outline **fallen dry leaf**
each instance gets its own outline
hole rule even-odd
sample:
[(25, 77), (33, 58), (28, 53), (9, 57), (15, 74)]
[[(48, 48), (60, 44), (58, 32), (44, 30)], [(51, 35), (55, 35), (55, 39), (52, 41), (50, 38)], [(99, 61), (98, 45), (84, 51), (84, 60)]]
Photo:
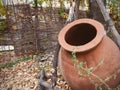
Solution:
[[(3, 69), (0, 70), (0, 90), (38, 90), (39, 79), (38, 77), (40, 73), (40, 67), (44, 67), (44, 68), (46, 72), (46, 74), (48, 78), (47, 82), (51, 83), (51, 81), (50, 77), (52, 76), (52, 72), (54, 72), (54, 69), (52, 67), (52, 61), (53, 55), (51, 54), (49, 55), (45, 55), (50, 57), (51, 58), (46, 61), (41, 63), (42, 62), (37, 62), (37, 58), (36, 57), (33, 59), (26, 61), (15, 64), (13, 67), (7, 67)], [(62, 89), (63, 90), (71, 90), (70, 88), (65, 81), (64, 81), (59, 69), (58, 67), (58, 79), (56, 88), (57, 87), (58, 87)]]
[(17, 30), (17, 26), (12, 26), (13, 31), (14, 30)]

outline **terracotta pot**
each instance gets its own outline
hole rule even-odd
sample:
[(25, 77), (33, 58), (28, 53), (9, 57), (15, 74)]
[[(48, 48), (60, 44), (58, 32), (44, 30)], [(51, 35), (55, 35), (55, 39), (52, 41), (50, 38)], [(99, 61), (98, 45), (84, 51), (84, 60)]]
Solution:
[[(73, 90), (98, 90), (100, 89), (95, 89), (95, 84), (101, 84), (102, 90), (109, 90), (105, 88), (105, 83), (111, 87), (109, 88), (113, 88), (120, 84), (120, 72), (118, 73), (118, 70), (120, 70), (120, 51), (119, 49), (113, 41), (108, 37), (105, 34), (104, 28), (102, 24), (97, 21), (90, 19), (79, 19), (65, 26), (60, 32), (58, 36), (58, 40), (61, 46), (61, 48), (59, 54), (59, 63), (60, 69), (64, 78), (72, 89)], [(78, 71), (80, 71), (79, 69), (75, 67), (74, 66), (75, 63), (72, 61), (72, 57), (73, 57), (71, 53), (75, 48), (76, 54), (76, 56), (79, 62), (78, 64), (81, 62), (86, 62), (86, 65), (85, 63), (84, 68), (88, 67), (88, 68), (92, 67), (92, 69), (91, 71), (93, 75), (81, 76), (79, 76)], [(102, 78), (100, 79), (104, 80), (108, 77), (114, 75), (116, 72), (117, 76), (114, 80), (113, 76), (111, 79), (104, 83), (101, 83), (101, 82), (97, 77)], [(81, 71), (84, 75), (85, 71), (84, 70), (81, 70)], [(91, 80), (95, 82), (91, 84)], [(102, 59), (103, 61), (103, 63), (101, 63)]]

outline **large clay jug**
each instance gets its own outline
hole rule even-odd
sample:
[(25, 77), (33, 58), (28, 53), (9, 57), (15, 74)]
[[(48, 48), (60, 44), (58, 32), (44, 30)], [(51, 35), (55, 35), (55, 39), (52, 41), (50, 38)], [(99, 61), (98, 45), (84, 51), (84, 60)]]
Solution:
[[(114, 90), (119, 84), (120, 86), (120, 51), (116, 44), (108, 37), (106, 36), (103, 25), (97, 21), (90, 19), (80, 19), (75, 21), (74, 21), (65, 26), (60, 32), (58, 36), (58, 40), (61, 47), (59, 54), (59, 64), (61, 72), (64, 78), (72, 89), (73, 90)], [(76, 58), (76, 62), (73, 60), (71, 59), (74, 57), (75, 60)], [(70, 53), (73, 53), (74, 52), (73, 56), (72, 54)]]

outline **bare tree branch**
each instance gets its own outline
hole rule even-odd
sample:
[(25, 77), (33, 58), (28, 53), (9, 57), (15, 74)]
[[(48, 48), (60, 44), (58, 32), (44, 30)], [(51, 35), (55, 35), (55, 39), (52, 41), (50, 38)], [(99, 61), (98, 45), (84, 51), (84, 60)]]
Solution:
[(96, 1), (98, 4), (102, 13), (105, 20), (108, 24), (111, 31), (113, 35), (113, 37), (116, 43), (119, 47), (120, 49), (120, 36), (115, 27), (113, 22), (105, 8), (105, 7), (102, 0), (96, 0)]
[(75, 0), (75, 9), (74, 16), (74, 20), (80, 19), (79, 18), (79, 11), (80, 1), (82, 0)]
[(74, 19), (74, 12), (75, 4), (74, 0), (71, 0), (70, 5), (69, 13), (66, 23), (72, 22)]

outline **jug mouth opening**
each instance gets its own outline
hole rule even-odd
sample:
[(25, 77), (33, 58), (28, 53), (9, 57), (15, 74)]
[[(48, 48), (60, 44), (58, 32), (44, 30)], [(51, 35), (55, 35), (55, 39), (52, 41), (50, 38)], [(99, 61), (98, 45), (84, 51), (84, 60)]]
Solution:
[(60, 32), (58, 36), (58, 40), (60, 45), (66, 50), (72, 52), (75, 48), (76, 52), (82, 52), (87, 51), (97, 46), (101, 41), (103, 37), (105, 32), (104, 29), (103, 25), (99, 22), (95, 20), (91, 19), (80, 19), (73, 21), (73, 22), (66, 25)]
[(79, 46), (84, 45), (88, 43), (93, 40), (96, 36), (97, 32), (95, 27), (93, 25), (85, 23), (81, 23), (83, 24), (78, 24), (70, 28), (69, 31), (67, 31), (65, 35), (65, 39), (66, 43), (67, 43), (74, 46)]

